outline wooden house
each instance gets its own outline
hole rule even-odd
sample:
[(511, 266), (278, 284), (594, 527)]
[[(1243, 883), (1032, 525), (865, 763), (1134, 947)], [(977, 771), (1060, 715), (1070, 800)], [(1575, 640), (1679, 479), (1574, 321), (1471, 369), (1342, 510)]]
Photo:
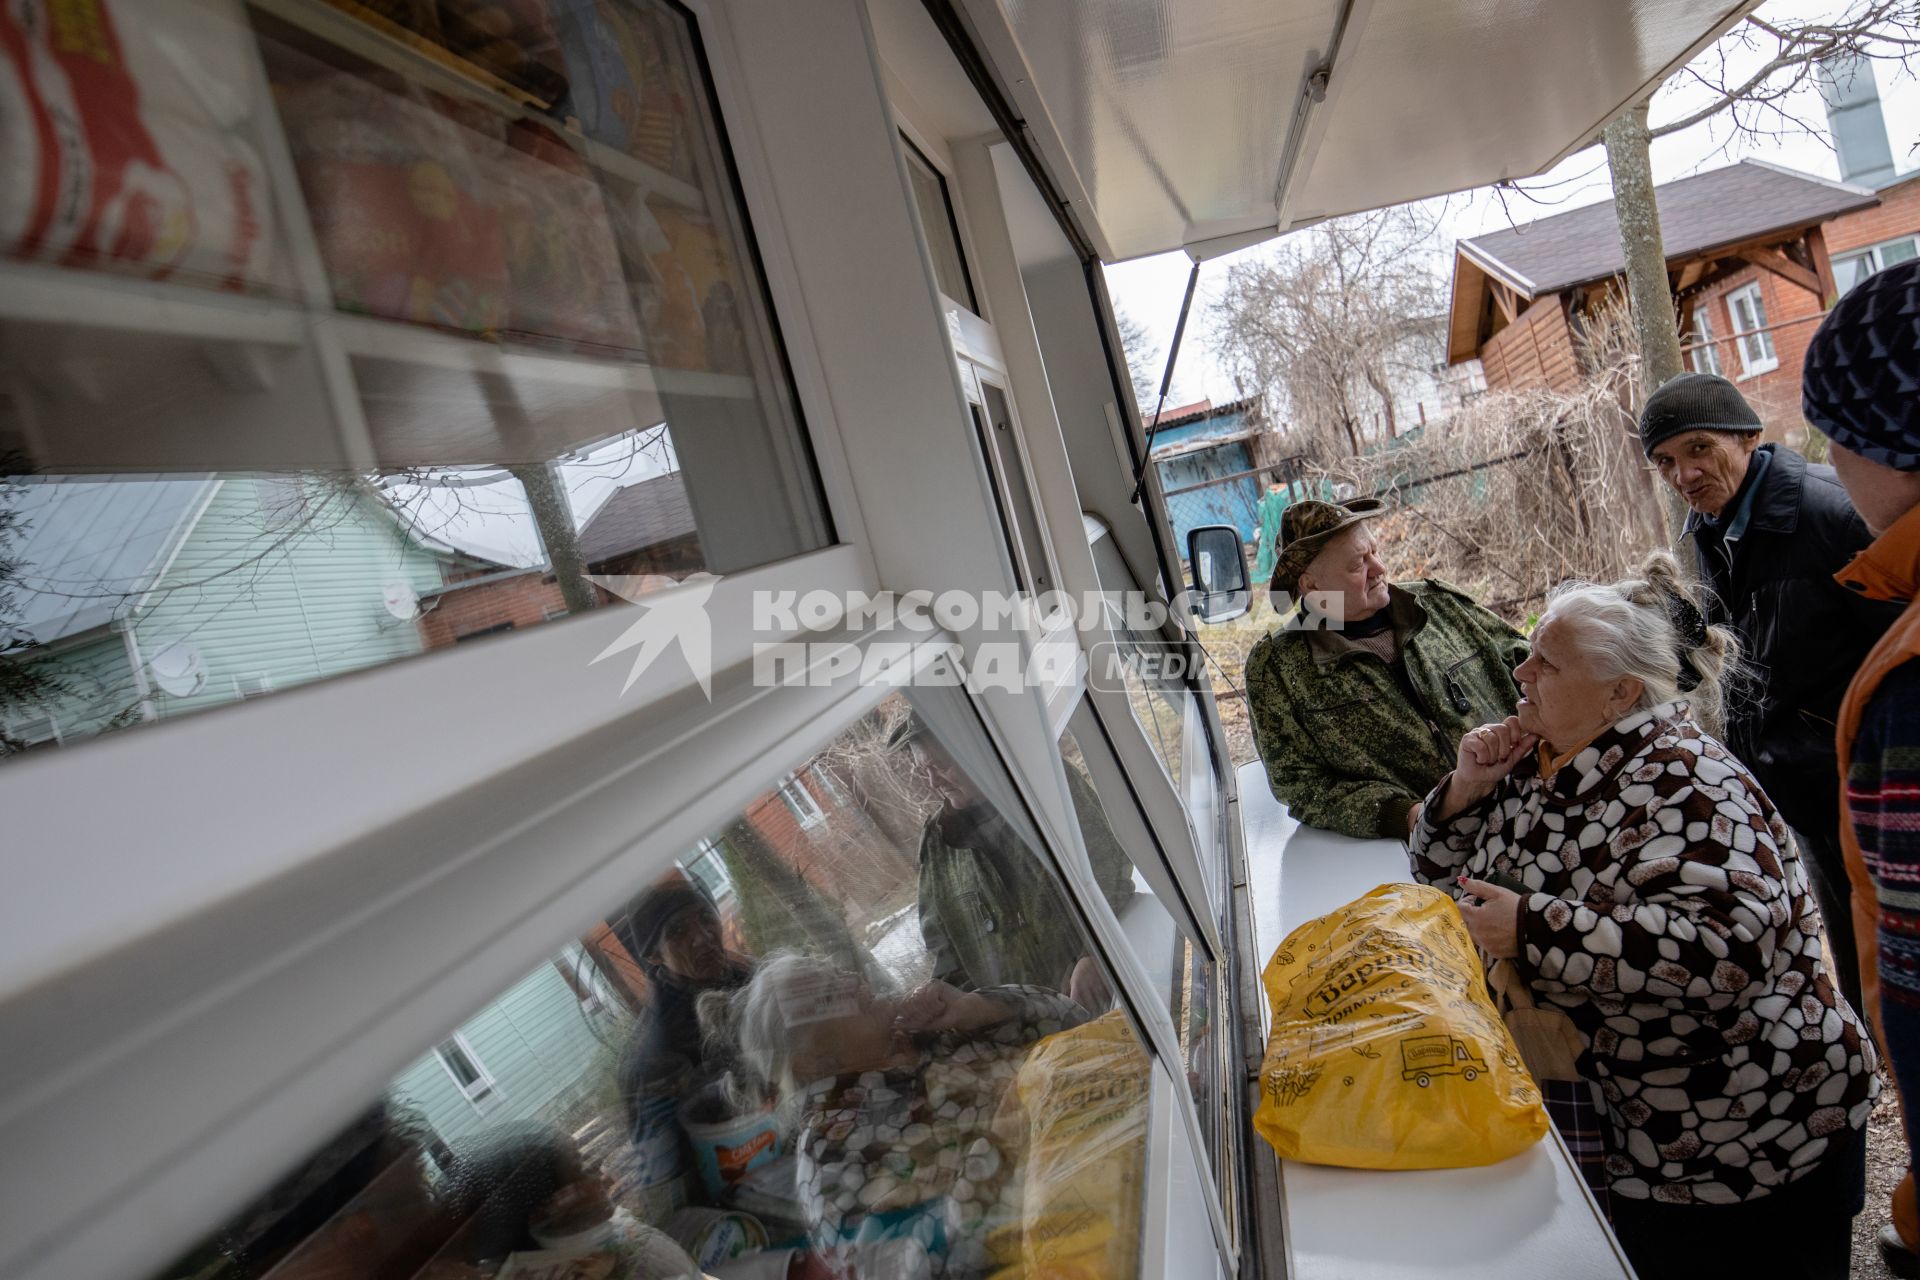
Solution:
[[(1754, 160), (1665, 183), (1656, 190), (1676, 318), (1697, 367), (1715, 369), (1742, 383), (1765, 420), (1781, 430), (1798, 427), (1799, 360), (1818, 318), (1837, 293), (1830, 233), (1846, 219), (1875, 211), (1882, 201), (1872, 190)], [(1457, 243), (1448, 334), (1448, 363), (1480, 359), (1489, 389), (1541, 387), (1570, 390), (1585, 373), (1581, 336), (1599, 308), (1624, 294), (1623, 257), (1614, 205), (1606, 201)]]

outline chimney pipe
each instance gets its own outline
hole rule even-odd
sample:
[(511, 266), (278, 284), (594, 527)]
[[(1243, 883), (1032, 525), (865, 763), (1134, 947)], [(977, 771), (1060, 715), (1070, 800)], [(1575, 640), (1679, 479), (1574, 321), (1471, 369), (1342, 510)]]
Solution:
[(1816, 76), (1826, 108), (1831, 136), (1838, 155), (1842, 180), (1876, 190), (1894, 180), (1895, 170), (1871, 60), (1857, 54), (1842, 54), (1822, 61)]

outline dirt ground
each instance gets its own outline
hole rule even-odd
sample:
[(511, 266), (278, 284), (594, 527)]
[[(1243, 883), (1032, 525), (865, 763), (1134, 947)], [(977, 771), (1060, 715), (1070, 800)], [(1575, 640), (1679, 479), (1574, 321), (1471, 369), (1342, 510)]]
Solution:
[[(1899, 1104), (1888, 1075), (1880, 1102), (1868, 1125), (1867, 1198), (1865, 1211), (1855, 1220), (1852, 1271), (1853, 1280), (1892, 1280), (1892, 1274), (1881, 1261), (1875, 1242), (1879, 1228), (1889, 1220), (1888, 1206), (1891, 1194), (1905, 1172), (1907, 1155)], [(1218, 665), (1215, 669), (1216, 698), (1235, 766), (1258, 758), (1242, 693), (1245, 660), (1253, 645), (1275, 625), (1277, 618), (1261, 592), (1250, 614), (1229, 624), (1204, 628), (1199, 637)]]
[(1892, 1275), (1880, 1257), (1875, 1242), (1880, 1227), (1889, 1220), (1889, 1198), (1906, 1171), (1907, 1155), (1902, 1126), (1901, 1111), (1890, 1077), (1882, 1073), (1886, 1087), (1868, 1127), (1867, 1169), (1867, 1199), (1865, 1211), (1855, 1220), (1852, 1265), (1853, 1280), (1891, 1280)]

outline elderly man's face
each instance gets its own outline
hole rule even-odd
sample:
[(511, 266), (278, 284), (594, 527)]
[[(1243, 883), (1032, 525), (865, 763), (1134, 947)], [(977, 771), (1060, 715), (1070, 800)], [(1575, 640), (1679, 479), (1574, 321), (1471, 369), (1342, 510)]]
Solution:
[(1380, 559), (1374, 537), (1366, 524), (1354, 526), (1330, 539), (1300, 577), (1300, 589), (1303, 595), (1314, 591), (1340, 594), (1344, 603), (1344, 621), (1350, 623), (1365, 620), (1389, 604), (1389, 586), (1385, 567)]
[(725, 978), (729, 971), (719, 920), (710, 909), (701, 904), (689, 904), (678, 911), (669, 921), (662, 933), (656, 949), (657, 960), (671, 973), (693, 981), (717, 982)]
[(1758, 434), (1701, 429), (1686, 432), (1665, 440), (1652, 451), (1651, 458), (1662, 479), (1675, 489), (1694, 511), (1717, 519), (1739, 490), (1759, 440)]
[(961, 769), (939, 744), (923, 735), (910, 740), (906, 748), (907, 760), (916, 774), (926, 779), (939, 798), (955, 809), (966, 809), (979, 797)]

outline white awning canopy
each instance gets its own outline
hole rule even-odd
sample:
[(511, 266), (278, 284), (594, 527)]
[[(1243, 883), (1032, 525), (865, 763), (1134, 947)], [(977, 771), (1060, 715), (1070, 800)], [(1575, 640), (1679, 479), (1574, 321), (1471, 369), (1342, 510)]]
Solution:
[(1595, 138), (1604, 123), (1690, 59), (1758, 0), (960, 0), (981, 46), (1100, 255), (1109, 262), (1185, 247), (1202, 258), (1322, 219), (1539, 173)]

